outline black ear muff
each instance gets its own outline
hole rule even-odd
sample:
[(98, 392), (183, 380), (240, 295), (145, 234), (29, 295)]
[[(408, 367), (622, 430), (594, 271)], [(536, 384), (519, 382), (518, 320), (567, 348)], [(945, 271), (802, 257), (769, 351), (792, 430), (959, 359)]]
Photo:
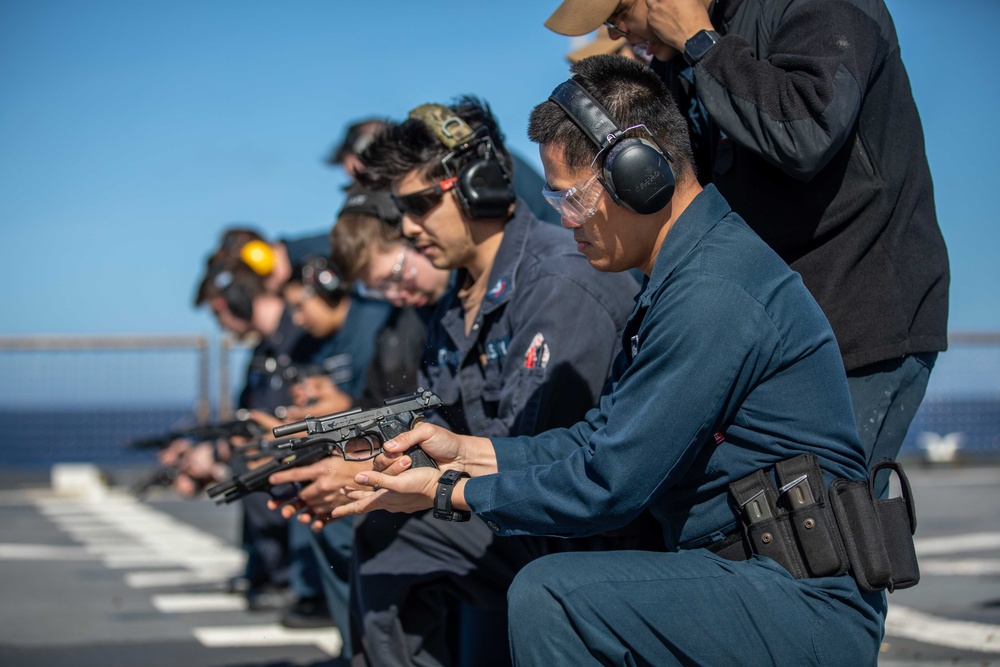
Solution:
[(247, 286), (237, 281), (230, 270), (220, 267), (212, 267), (213, 276), (212, 282), (223, 298), (230, 313), (237, 318), (247, 322), (252, 321), (253, 313), (253, 293)]
[(324, 257), (317, 257), (307, 262), (302, 268), (303, 285), (311, 290), (330, 305), (336, 305), (344, 295), (345, 287), (340, 276), (333, 264)]
[(646, 215), (661, 211), (671, 200), (675, 187), (674, 175), (666, 158), (653, 144), (643, 139), (632, 138), (621, 140), (609, 150), (604, 160), (602, 171), (605, 179), (613, 192), (621, 203), (638, 214)]
[(253, 315), (253, 295), (247, 287), (238, 283), (234, 283), (223, 292), (223, 296), (226, 302), (227, 307), (232, 314), (241, 320), (248, 322), (252, 321)]
[(468, 212), (472, 218), (506, 218), (513, 199), (511, 184), (499, 163), (491, 159), (480, 159), (469, 164), (460, 172), (458, 183), (460, 195), (465, 199)]
[(495, 147), (484, 126), (475, 131), (449, 108), (438, 104), (424, 104), (413, 109), (409, 114), (409, 118), (421, 121), (450, 152), (441, 161), (449, 178), (458, 176), (458, 187), (454, 190), (464, 213), (471, 219), (507, 219), (510, 206), (516, 199), (511, 175), (498, 158)]
[[(613, 121), (605, 108), (584, 88), (576, 81), (571, 79), (559, 85), (548, 98), (560, 107), (598, 149), (596, 160), (600, 162), (600, 180), (614, 201), (639, 214), (646, 215), (660, 211), (670, 202), (675, 188), (675, 178), (670, 163), (670, 155), (646, 126), (641, 124), (622, 129)], [(634, 130), (645, 131), (647, 138), (621, 138), (626, 133)]]

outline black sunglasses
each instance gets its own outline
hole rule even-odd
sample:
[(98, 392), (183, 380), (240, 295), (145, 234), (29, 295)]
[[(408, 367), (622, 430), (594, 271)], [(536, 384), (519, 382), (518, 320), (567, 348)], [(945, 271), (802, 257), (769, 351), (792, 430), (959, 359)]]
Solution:
[(455, 188), (458, 178), (452, 177), (427, 188), (411, 193), (403, 195), (390, 195), (393, 201), (402, 213), (418, 217), (425, 215), (439, 204), (445, 192)]

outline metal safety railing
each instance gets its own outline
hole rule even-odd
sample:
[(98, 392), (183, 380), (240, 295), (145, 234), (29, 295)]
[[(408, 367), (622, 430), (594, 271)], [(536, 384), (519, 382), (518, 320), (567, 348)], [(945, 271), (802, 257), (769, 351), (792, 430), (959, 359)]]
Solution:
[[(87, 461), (111, 466), (130, 463), (136, 455), (124, 446), (129, 440), (212, 420), (225, 420), (232, 415), (236, 392), (240, 389), (250, 351), (226, 336), (184, 335), (131, 336), (125, 335), (0, 336), (0, 466), (40, 466), (59, 461)], [(950, 351), (939, 355), (925, 398), (904, 443), (902, 455), (926, 460), (963, 461), (1000, 457), (1000, 332), (955, 332), (950, 335)]]
[(115, 465), (148, 460), (152, 453), (131, 451), (125, 445), (131, 440), (185, 426), (228, 417), (233, 411), (234, 360), (248, 351), (226, 337), (212, 338), (200, 335), (39, 335), (0, 338), (0, 466), (45, 466), (57, 461), (81, 461)]

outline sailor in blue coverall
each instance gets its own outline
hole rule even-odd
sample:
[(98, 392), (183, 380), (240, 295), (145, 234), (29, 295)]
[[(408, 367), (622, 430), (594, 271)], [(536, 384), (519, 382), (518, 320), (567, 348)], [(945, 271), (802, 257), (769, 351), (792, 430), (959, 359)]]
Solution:
[[(425, 414), (426, 419), (462, 433), (484, 433), (494, 436), (531, 435), (553, 427), (572, 425), (597, 403), (616, 354), (618, 339), (639, 287), (629, 274), (595, 274), (578, 251), (569, 231), (539, 221), (509, 186), (509, 160), (495, 121), (484, 103), (466, 97), (453, 106), (421, 105), (404, 122), (391, 124), (366, 150), (366, 177), (392, 188), (403, 216), (401, 230), (436, 268), (455, 271), (451, 287), (439, 300), (428, 324), (425, 354), (419, 375), (421, 385), (439, 396), (443, 405)], [(440, 522), (427, 513), (406, 517), (382, 513), (370, 515), (356, 526), (354, 554), (356, 573), (352, 583), (352, 626), (361, 635), (354, 644), (355, 653), (380, 666), (510, 664), (506, 649), (506, 591), (516, 572), (528, 561), (556, 548), (583, 548), (583, 542), (540, 538), (499, 539), (479, 520), (458, 524)]]
[[(638, 267), (649, 277), (625, 328), (621, 352), (599, 406), (578, 424), (531, 437), (487, 438), (459, 435), (426, 423), (388, 443), (375, 471), (357, 477), (378, 491), (353, 493), (357, 501), (334, 515), (381, 509), (412, 511), (434, 506), (444, 518), (461, 521), (470, 509), (498, 536), (527, 535), (583, 536), (620, 527), (647, 509), (658, 519), (668, 551), (588, 552), (545, 555), (518, 573), (508, 595), (511, 650), (517, 665), (593, 664), (780, 664), (876, 664), (887, 604), (883, 593), (861, 593), (852, 575), (796, 579), (775, 561), (755, 554), (742, 561), (726, 560), (705, 548), (738, 530), (738, 518), (728, 501), (728, 484), (803, 453), (815, 454), (827, 485), (835, 478), (865, 478), (866, 470), (837, 343), (827, 320), (797, 275), (752, 231), (711, 185), (702, 190), (694, 176), (684, 123), (658, 80), (641, 66), (609, 55), (578, 62), (574, 79), (601, 103), (622, 129), (645, 123), (671, 155), (677, 183), (673, 196), (659, 212), (640, 214), (613, 201), (609, 188), (597, 181), (596, 201), (588, 205), (587, 182), (596, 149), (576, 127), (580, 124), (551, 99), (533, 111), (528, 135), (540, 145), (547, 183), (591, 266), (607, 272)], [(409, 458), (400, 454), (413, 445), (420, 445), (442, 469), (409, 468)]]

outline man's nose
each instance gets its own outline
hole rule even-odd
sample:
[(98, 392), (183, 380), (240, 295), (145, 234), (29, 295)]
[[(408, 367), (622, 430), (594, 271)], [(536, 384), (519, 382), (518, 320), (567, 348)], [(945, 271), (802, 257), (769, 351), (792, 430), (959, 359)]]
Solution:
[(420, 232), (422, 228), (416, 223), (410, 215), (404, 214), (402, 218), (401, 230), (404, 236), (411, 238), (415, 238)]

